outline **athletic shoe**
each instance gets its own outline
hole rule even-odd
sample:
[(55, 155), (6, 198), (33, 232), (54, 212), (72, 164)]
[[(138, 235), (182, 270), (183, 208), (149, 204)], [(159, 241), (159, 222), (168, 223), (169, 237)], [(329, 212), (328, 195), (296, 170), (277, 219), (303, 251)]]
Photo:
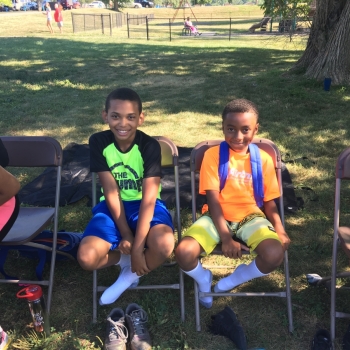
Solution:
[(150, 350), (152, 347), (150, 335), (145, 325), (148, 319), (147, 313), (136, 303), (132, 303), (127, 306), (125, 314), (126, 323), (129, 333), (130, 350)]
[(321, 329), (317, 331), (313, 339), (311, 349), (314, 350), (332, 350), (332, 344), (330, 339), (330, 335), (328, 331), (323, 329)]
[(350, 323), (345, 334), (343, 338), (343, 350), (350, 350)]
[(128, 331), (125, 325), (125, 315), (123, 310), (119, 308), (114, 308), (108, 316), (107, 321), (106, 335), (104, 347), (105, 350), (126, 350), (126, 345), (128, 337)]
[(230, 307), (226, 306), (222, 311), (215, 315), (211, 315), (212, 322), (209, 327), (209, 331), (215, 335), (219, 334), (227, 337), (234, 342), (238, 349), (243, 350), (247, 350), (247, 343), (245, 334), (242, 326), (238, 320), (236, 315)]

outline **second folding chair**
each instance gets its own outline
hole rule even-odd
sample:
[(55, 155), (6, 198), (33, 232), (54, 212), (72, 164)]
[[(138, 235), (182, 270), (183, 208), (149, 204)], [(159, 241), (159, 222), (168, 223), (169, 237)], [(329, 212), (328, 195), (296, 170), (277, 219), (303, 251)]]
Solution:
[[(178, 161), (178, 150), (175, 144), (170, 140), (164, 137), (158, 136), (154, 137), (159, 143), (161, 147), (161, 163), (162, 167), (174, 167), (175, 190), (174, 188), (175, 196), (175, 218), (178, 241), (181, 239), (181, 229), (180, 206), (179, 180)], [(179, 270), (179, 279), (172, 284), (154, 285), (143, 285), (133, 288), (134, 290), (145, 289), (172, 289), (179, 290), (180, 300), (181, 319), (183, 322), (185, 318), (184, 297), (184, 289), (183, 274), (180, 268)], [(97, 293), (102, 292), (108, 288), (105, 286), (97, 286), (97, 270), (93, 270), (93, 322), (97, 322), (97, 313), (98, 297)], [(93, 191), (93, 201), (92, 206), (96, 205), (96, 174), (93, 174), (93, 179), (92, 183)]]
[[(289, 325), (289, 331), (293, 333), (293, 323), (290, 285), (289, 276), (289, 269), (288, 254), (286, 250), (284, 257), (285, 290), (278, 292), (257, 292), (251, 293), (245, 292), (207, 293), (199, 291), (197, 283), (194, 283), (195, 307), (196, 327), (197, 331), (201, 331), (199, 299), (200, 297), (211, 296), (215, 297), (220, 296), (227, 296), (236, 297), (240, 296), (249, 297), (251, 296), (278, 297), (286, 298), (287, 304), (287, 309)], [(211, 140), (209, 141), (204, 141), (196, 145), (191, 154), (190, 165), (191, 169), (192, 214), (192, 219), (194, 223), (197, 218), (197, 214), (196, 197), (197, 193), (196, 182), (196, 175), (200, 170), (201, 165), (205, 151), (211, 147), (219, 145), (224, 140)], [(276, 145), (270, 140), (259, 138), (255, 138), (252, 142), (271, 156), (276, 170), (276, 174), (281, 193), (282, 193), (281, 162), (281, 158), (280, 153)], [(280, 213), (282, 223), (284, 226), (284, 217), (283, 196), (282, 194), (278, 201), (278, 206)], [(213, 253), (217, 255), (221, 254), (221, 249), (217, 246)], [(210, 267), (215, 269), (215, 266)]]

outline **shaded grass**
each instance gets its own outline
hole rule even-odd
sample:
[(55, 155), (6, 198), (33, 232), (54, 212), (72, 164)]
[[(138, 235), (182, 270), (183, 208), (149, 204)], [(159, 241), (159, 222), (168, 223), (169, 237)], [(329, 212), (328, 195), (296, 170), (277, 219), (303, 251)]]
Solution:
[[(289, 43), (285, 41), (259, 37), (234, 38), (231, 42), (201, 40), (151, 41), (147, 43), (142, 39), (124, 40), (95, 33), (77, 35), (65, 34), (61, 37), (49, 37), (44, 32), (17, 38), (1, 38), (0, 57), (0, 127), (2, 135), (46, 135), (56, 137), (64, 147), (70, 142), (86, 143), (92, 133), (105, 129), (100, 114), (106, 95), (117, 86), (129, 86), (138, 91), (144, 103), (146, 122), (142, 130), (152, 135), (163, 135), (169, 137), (179, 146), (191, 147), (202, 140), (221, 137), (221, 110), (230, 99), (242, 97), (253, 100), (260, 107), (260, 135), (271, 139), (293, 159), (305, 155), (312, 161), (302, 161), (288, 165), (295, 184), (305, 184), (313, 189), (319, 198), (316, 202), (305, 192), (297, 192), (305, 198), (305, 208), (296, 215), (287, 217), (287, 231), (291, 237), (290, 260), (292, 292), (295, 331), (293, 335), (288, 334), (285, 300), (266, 298), (216, 298), (212, 310), (202, 310), (203, 333), (194, 332), (193, 282), (186, 276), (186, 324), (181, 324), (177, 291), (133, 291), (124, 294), (114, 306), (125, 308), (129, 302), (138, 302), (148, 311), (155, 349), (232, 349), (232, 343), (222, 337), (211, 335), (204, 330), (212, 315), (230, 304), (238, 314), (247, 334), (249, 346), (269, 349), (307, 349), (317, 327), (329, 328), (329, 292), (325, 289), (307, 287), (305, 274), (314, 272), (324, 276), (330, 274), (334, 180), (334, 168), (337, 155), (350, 143), (348, 105), (350, 96), (348, 87), (333, 87), (329, 93), (323, 92), (321, 83), (288, 74), (288, 70), (301, 54), (304, 43), (302, 39)], [(98, 323), (91, 326), (92, 300), (92, 275), (70, 262), (57, 262), (51, 320), (61, 340), (60, 349), (75, 349), (78, 341), (96, 342), (96, 347), (101, 345), (96, 336), (104, 339), (104, 320), (112, 307), (99, 307)], [(0, 285), (1, 326), (27, 338), (30, 316), (25, 303), (16, 299), (17, 286)], [(90, 209), (86, 207), (86, 200), (76, 204), (62, 208), (60, 214), (60, 229), (83, 231), (90, 216)], [(237, 290), (277, 290), (283, 283), (283, 274), (278, 270), (269, 277), (253, 281)], [(13, 253), (7, 264), (9, 273), (26, 276), (34, 271), (34, 263)], [(142, 283), (176, 279), (177, 268), (159, 269), (146, 277)], [(114, 281), (118, 272), (116, 267), (99, 272), (100, 282), (108, 285)], [(349, 224), (349, 186), (345, 186), (344, 193), (342, 224)], [(25, 183), (35, 176), (34, 172), (17, 170), (17, 174)], [(347, 321), (337, 320), (337, 335), (339, 340), (347, 327)], [(345, 312), (350, 309), (349, 299), (341, 292), (339, 304)], [(230, 270), (215, 271), (214, 283)], [(28, 22), (25, 30), (32, 34), (36, 29)], [(348, 261), (340, 255), (340, 265), (344, 270)], [(217, 257), (216, 264), (228, 264), (227, 259)], [(188, 211), (183, 214), (184, 228), (188, 225)], [(2, 36), (7, 31), (5, 26), (0, 29)], [(86, 343), (79, 348), (88, 349), (90, 345)]]

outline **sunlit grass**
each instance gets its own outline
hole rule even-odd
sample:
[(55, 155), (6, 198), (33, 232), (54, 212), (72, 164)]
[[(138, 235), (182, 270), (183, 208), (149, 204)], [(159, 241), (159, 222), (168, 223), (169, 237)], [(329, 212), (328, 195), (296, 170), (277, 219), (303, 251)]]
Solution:
[[(146, 117), (142, 130), (151, 135), (166, 135), (179, 146), (192, 147), (202, 140), (222, 138), (220, 113), (225, 104), (233, 98), (249, 98), (260, 108), (260, 136), (270, 138), (277, 144), (286, 160), (305, 156), (309, 158), (287, 164), (295, 185), (311, 187), (314, 192), (298, 189), (296, 194), (305, 200), (304, 209), (293, 216), (286, 216), (287, 231), (291, 237), (290, 262), (295, 331), (293, 337), (288, 334), (284, 300), (247, 298), (216, 298), (213, 309), (202, 311), (202, 326), (210, 321), (210, 316), (230, 304), (239, 315), (248, 337), (249, 347), (263, 347), (267, 349), (307, 349), (317, 327), (329, 328), (329, 293), (325, 289), (308, 287), (304, 275), (313, 272), (325, 275), (330, 273), (333, 217), (334, 171), (336, 157), (350, 142), (348, 103), (350, 99), (348, 87), (332, 87), (330, 92), (323, 92), (322, 83), (287, 74), (288, 70), (300, 56), (306, 44), (306, 37), (296, 36), (291, 43), (287, 37), (255, 35), (211, 38), (181, 38), (182, 9), (178, 14), (171, 43), (167, 35), (167, 26), (151, 33), (151, 40), (146, 42), (145, 27), (141, 27), (137, 38), (126, 39), (126, 29), (113, 31), (113, 36), (103, 35), (98, 31), (72, 34), (71, 13), (98, 13), (102, 10), (82, 9), (75, 12), (64, 12), (65, 34), (50, 36), (45, 25), (45, 17), (39, 13), (0, 13), (0, 106), (0, 127), (2, 135), (45, 135), (55, 137), (64, 147), (71, 142), (87, 143), (90, 134), (107, 129), (101, 118), (105, 96), (114, 88), (124, 86), (134, 88), (141, 96)], [(87, 339), (101, 346), (95, 335), (104, 338), (104, 320), (111, 308), (99, 308), (98, 325), (91, 326), (91, 274), (68, 262), (58, 262), (56, 272), (51, 324), (57, 329), (62, 349), (78, 348), (78, 342)], [(223, 349), (232, 349), (232, 343), (227, 339), (212, 336), (205, 332), (198, 334), (194, 330), (193, 282), (186, 278), (186, 324), (180, 324), (177, 292), (127, 292), (115, 306), (124, 307), (130, 302), (139, 302), (149, 311), (154, 344), (160, 349)], [(26, 334), (30, 317), (28, 310), (16, 300), (14, 287), (0, 285), (1, 325), (16, 330), (18, 336)], [(60, 230), (83, 231), (91, 215), (84, 201), (60, 209)], [(237, 17), (242, 7), (193, 7), (197, 17), (206, 17), (209, 24), (217, 18)], [(240, 290), (276, 290), (283, 284), (283, 275), (280, 268), (269, 277), (241, 286)], [(172, 18), (174, 9), (127, 9), (129, 13), (155, 13), (158, 19), (149, 25), (159, 28), (159, 18)], [(25, 266), (34, 269), (34, 262), (20, 259), (15, 254), (11, 257), (9, 269), (22, 274)], [(178, 270), (170, 268), (165, 273), (161, 269), (144, 278), (148, 281), (176, 278)], [(102, 283), (111, 284), (118, 273), (116, 267), (99, 272)], [(349, 188), (345, 187), (343, 224), (350, 224)], [(37, 172), (16, 170), (16, 174), (24, 184), (37, 176)], [(244, 30), (250, 25), (244, 18), (246, 11), (235, 23), (237, 31)], [(205, 259), (207, 263), (226, 265), (232, 262), (222, 257)], [(347, 326), (346, 322), (337, 320), (339, 340)], [(214, 283), (230, 270), (215, 271)], [(223, 21), (217, 21), (217, 31), (225, 35)], [(348, 298), (342, 295), (343, 309), (350, 309)], [(187, 210), (183, 216), (185, 230), (190, 221)], [(345, 269), (348, 261), (340, 256), (340, 266)], [(210, 31), (212, 27), (201, 21), (204, 29)], [(259, 18), (262, 13), (248, 14)]]

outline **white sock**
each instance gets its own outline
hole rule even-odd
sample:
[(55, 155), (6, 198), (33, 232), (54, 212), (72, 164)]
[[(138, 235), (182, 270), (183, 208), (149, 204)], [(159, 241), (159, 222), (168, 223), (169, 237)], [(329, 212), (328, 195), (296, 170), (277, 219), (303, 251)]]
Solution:
[[(196, 267), (192, 270), (188, 271), (182, 271), (194, 279), (197, 283), (200, 291), (203, 292), (211, 292), (212, 275), (211, 271), (203, 268), (202, 264), (198, 261), (198, 263)], [(213, 297), (201, 297), (200, 300), (201, 304), (207, 308), (208, 308), (212, 307)]]
[(104, 291), (99, 301), (100, 305), (103, 305), (110, 304), (116, 301), (124, 291), (130, 287), (139, 277), (136, 273), (131, 272), (131, 267), (126, 267), (122, 269), (120, 274), (116, 282)]
[(255, 278), (262, 277), (268, 275), (263, 273), (258, 269), (254, 259), (249, 265), (243, 264), (239, 265), (232, 274), (220, 280), (214, 288), (214, 292), (225, 292), (230, 290), (234, 288), (243, 283)]
[(119, 265), (121, 269), (121, 271), (124, 267), (131, 266), (131, 255), (127, 255), (120, 253), (120, 260), (114, 265)]

